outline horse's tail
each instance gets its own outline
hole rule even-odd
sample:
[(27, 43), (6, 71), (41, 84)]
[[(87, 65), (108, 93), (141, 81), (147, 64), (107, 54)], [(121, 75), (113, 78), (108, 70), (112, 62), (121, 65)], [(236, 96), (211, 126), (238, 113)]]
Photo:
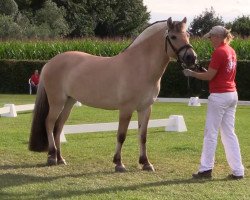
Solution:
[(49, 106), (46, 92), (44, 86), (42, 82), (40, 82), (39, 85), (37, 93), (33, 116), (31, 131), (29, 142), (29, 150), (32, 151), (40, 152), (47, 151), (48, 149), (48, 140), (45, 122), (47, 116), (49, 111)]

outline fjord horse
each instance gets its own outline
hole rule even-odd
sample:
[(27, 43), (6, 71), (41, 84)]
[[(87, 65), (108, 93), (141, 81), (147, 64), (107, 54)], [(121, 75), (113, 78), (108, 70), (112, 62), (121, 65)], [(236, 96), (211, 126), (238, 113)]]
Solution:
[(125, 167), (122, 162), (121, 155), (122, 146), (125, 140), (128, 127), (133, 111), (138, 111), (138, 128), (140, 144), (140, 149), (139, 162), (144, 170), (154, 171), (154, 167), (148, 160), (146, 148), (147, 128), (152, 106), (160, 90), (160, 80), (171, 58), (176, 58), (188, 66), (193, 66), (196, 59), (196, 54), (189, 43), (189, 35), (186, 30), (186, 17), (181, 21), (173, 21), (170, 17), (168, 20), (157, 22), (151, 25), (147, 28), (134, 40), (130, 46), (118, 55), (111, 57), (104, 57), (91, 55), (83, 52), (73, 51), (62, 53), (51, 59), (42, 69), (35, 105), (29, 143), (29, 150), (39, 152), (48, 151), (47, 165), (66, 164), (61, 154), (60, 147), (60, 134), (74, 104), (78, 101), (88, 106), (105, 109), (115, 110), (119, 110), (119, 125), (117, 135), (117, 143), (115, 153), (113, 160), (115, 164), (115, 170), (120, 172), (125, 171)]

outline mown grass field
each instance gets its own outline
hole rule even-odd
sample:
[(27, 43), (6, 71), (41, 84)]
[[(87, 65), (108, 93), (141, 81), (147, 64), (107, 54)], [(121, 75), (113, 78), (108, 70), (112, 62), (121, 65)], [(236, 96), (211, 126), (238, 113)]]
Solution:
[[(136, 130), (129, 130), (123, 149), (123, 160), (129, 172), (123, 173), (115, 173), (112, 161), (116, 140), (116, 132), (110, 132), (66, 135), (67, 143), (62, 143), (62, 152), (68, 164), (67, 166), (59, 166), (49, 167), (45, 166), (46, 154), (30, 152), (27, 149), (31, 119), (31, 112), (20, 113), (17, 118), (0, 118), (0, 199), (106, 199), (141, 199), (145, 200), (160, 199), (192, 200), (215, 199), (245, 200), (250, 199), (250, 155), (250, 126), (249, 122), (250, 106), (238, 106), (236, 117), (236, 131), (238, 135), (241, 147), (243, 160), (246, 170), (246, 178), (238, 181), (227, 180), (226, 176), (230, 173), (225, 157), (223, 148), (219, 138), (216, 156), (216, 162), (213, 179), (209, 181), (201, 180), (192, 180), (191, 176), (198, 168), (202, 144), (205, 119), (206, 105), (199, 107), (189, 107), (185, 104), (179, 103), (154, 103), (151, 119), (165, 118), (172, 114), (183, 115), (189, 132), (180, 133), (165, 132), (163, 128), (150, 128), (148, 136), (148, 155), (150, 160), (154, 165), (156, 172), (142, 172), (138, 163), (138, 143)], [(117, 121), (118, 112), (90, 108), (83, 106), (73, 108), (72, 112), (67, 124), (89, 123)], [(25, 104), (34, 102), (34, 95), (0, 95), (0, 108), (6, 103)], [(136, 121), (136, 112), (132, 118)]]

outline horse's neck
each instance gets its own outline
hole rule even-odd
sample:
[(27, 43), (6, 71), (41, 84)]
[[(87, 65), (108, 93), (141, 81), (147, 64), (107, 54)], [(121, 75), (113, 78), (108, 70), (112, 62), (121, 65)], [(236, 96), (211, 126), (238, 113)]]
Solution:
[(166, 66), (170, 60), (166, 53), (165, 48), (164, 32), (160, 32), (159, 33), (148, 38), (148, 39), (141, 43), (126, 50), (125, 55), (131, 62), (131, 59), (134, 66), (132, 67), (137, 67), (144, 68), (146, 69), (141, 69), (148, 71), (148, 76), (155, 81), (159, 80), (163, 74), (165, 70)]

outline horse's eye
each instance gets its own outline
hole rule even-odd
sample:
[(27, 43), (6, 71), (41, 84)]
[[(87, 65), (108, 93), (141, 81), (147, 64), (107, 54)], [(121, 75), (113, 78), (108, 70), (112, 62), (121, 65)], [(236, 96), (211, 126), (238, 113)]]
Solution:
[(171, 39), (175, 40), (177, 37), (175, 36), (171, 36)]

